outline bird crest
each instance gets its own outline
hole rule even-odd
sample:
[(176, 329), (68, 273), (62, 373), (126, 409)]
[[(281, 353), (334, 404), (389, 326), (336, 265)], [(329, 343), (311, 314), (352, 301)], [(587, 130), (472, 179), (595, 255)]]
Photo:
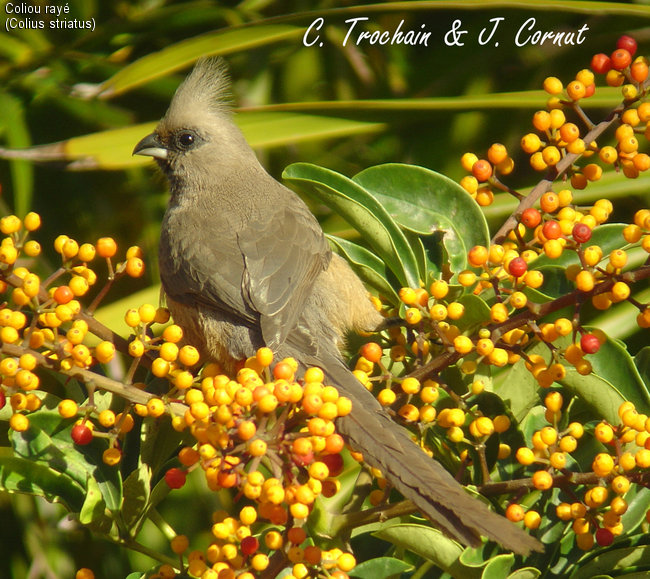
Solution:
[(221, 115), (231, 113), (232, 97), (230, 90), (230, 81), (226, 61), (219, 57), (205, 57), (198, 60), (193, 70), (178, 88), (175, 94), (166, 116), (172, 118), (176, 115), (180, 116), (184, 112), (192, 110)]

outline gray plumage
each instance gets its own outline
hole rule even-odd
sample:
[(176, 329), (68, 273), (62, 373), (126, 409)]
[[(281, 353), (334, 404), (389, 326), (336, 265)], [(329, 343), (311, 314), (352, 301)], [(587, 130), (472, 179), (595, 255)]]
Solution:
[(222, 60), (202, 59), (176, 93), (168, 110), (155, 131), (137, 144), (134, 153), (155, 157), (169, 181), (171, 197), (162, 225), (159, 255), (162, 284), (175, 321), (184, 328), (189, 342), (199, 347), (204, 358), (218, 360), (228, 369), (263, 346), (271, 347), (278, 357), (293, 356), (304, 366), (318, 365), (354, 406), (350, 416), (336, 420), (338, 429), (363, 456), (367, 463), (380, 469), (390, 482), (445, 532), (465, 545), (480, 545), (480, 535), (488, 536), (507, 548), (523, 555), (542, 547), (538, 541), (467, 494), (444, 468), (425, 454), (391, 418), (345, 366), (338, 350), (347, 331), (376, 330), (384, 321), (369, 301), (365, 288), (343, 259), (332, 253), (318, 223), (300, 197), (273, 179), (262, 167), (232, 119), (227, 102), (228, 81)]

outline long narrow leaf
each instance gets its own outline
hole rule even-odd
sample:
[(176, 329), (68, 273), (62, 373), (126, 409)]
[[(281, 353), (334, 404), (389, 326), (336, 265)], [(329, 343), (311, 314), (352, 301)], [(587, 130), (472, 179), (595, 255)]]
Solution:
[(221, 30), (191, 38), (169, 46), (164, 49), (141, 58), (123, 69), (99, 86), (96, 94), (101, 98), (111, 98), (145, 84), (153, 79), (165, 76), (188, 67), (199, 58), (203, 56), (228, 54), (280, 41), (293, 39), (304, 34), (304, 29), (296, 26), (276, 24), (263, 25)]

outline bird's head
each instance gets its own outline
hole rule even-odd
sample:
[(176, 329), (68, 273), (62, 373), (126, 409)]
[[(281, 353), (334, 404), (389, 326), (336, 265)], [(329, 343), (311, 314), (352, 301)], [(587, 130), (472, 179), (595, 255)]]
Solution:
[(217, 58), (206, 58), (198, 61), (194, 69), (177, 90), (168, 110), (153, 133), (146, 136), (135, 146), (133, 154), (153, 157), (172, 183), (179, 180), (183, 182), (195, 181), (202, 177), (214, 180), (219, 174), (223, 177), (242, 160), (254, 159), (254, 154), (233, 121), (230, 106), (229, 89), (230, 85), (224, 60)]

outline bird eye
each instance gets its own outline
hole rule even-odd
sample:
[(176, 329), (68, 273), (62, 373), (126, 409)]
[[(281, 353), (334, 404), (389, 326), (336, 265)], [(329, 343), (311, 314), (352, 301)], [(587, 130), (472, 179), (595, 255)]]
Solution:
[(191, 148), (196, 144), (197, 140), (197, 136), (192, 132), (188, 131), (184, 131), (179, 133), (176, 137), (176, 141), (178, 148), (183, 150), (187, 150)]

